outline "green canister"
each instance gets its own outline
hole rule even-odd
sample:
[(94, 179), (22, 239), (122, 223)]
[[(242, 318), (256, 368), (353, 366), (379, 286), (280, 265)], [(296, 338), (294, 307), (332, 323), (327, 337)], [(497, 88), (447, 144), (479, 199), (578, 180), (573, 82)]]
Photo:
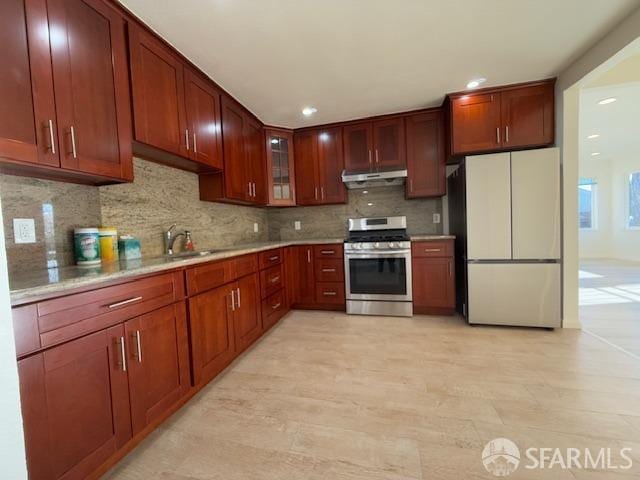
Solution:
[(78, 228), (74, 230), (74, 247), (75, 257), (77, 265), (82, 266), (101, 264), (100, 247), (99, 232), (98, 228)]

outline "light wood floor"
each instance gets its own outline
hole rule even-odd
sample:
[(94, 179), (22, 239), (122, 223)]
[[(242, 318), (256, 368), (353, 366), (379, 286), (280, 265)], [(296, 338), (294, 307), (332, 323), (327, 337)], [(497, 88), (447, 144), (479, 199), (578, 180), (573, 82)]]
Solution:
[(554, 470), (518, 470), (509, 479), (626, 480), (640, 477), (640, 362), (579, 330), (545, 330), (468, 326), (460, 318), (416, 316), (412, 319), (381, 317), (361, 317), (319, 312), (293, 312), (118, 465), (106, 478), (115, 479), (205, 480), (298, 479), (329, 480), (490, 479), (481, 462), (482, 448), (492, 438), (505, 437), (516, 442), (522, 452), (529, 447), (619, 448), (625, 445), (633, 449), (634, 467), (623, 473)]
[(635, 355), (640, 361), (640, 263), (628, 262), (616, 260), (590, 260), (581, 262), (580, 271), (580, 317), (583, 328), (595, 334)]

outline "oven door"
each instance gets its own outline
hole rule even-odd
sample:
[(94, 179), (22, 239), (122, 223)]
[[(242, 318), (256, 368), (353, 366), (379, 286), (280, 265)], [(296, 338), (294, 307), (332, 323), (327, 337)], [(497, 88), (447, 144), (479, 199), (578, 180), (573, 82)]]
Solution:
[(345, 257), (345, 270), (346, 292), (347, 300), (412, 301), (411, 255), (410, 251), (385, 251), (383, 252), (360, 252), (356, 253), (346, 252)]

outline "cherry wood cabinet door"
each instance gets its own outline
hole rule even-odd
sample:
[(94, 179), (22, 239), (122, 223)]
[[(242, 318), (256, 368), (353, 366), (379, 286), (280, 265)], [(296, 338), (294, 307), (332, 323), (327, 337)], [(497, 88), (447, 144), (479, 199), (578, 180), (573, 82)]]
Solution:
[(49, 40), (47, 13), (45, 0), (3, 0), (0, 4), (0, 57), (2, 61), (0, 72), (0, 157), (14, 162), (26, 162), (54, 166), (59, 166), (58, 146), (56, 134), (57, 130)]
[(360, 123), (347, 125), (343, 127), (344, 143), (344, 162), (345, 166), (348, 171), (368, 171), (374, 169), (374, 139), (373, 128), (371, 122)]
[(445, 179), (446, 175), (446, 160), (444, 144), (444, 126), (443, 115), (441, 111), (436, 111), (408, 116), (405, 120), (406, 126), (407, 162), (408, 177), (406, 185), (406, 198), (415, 198), (439, 196), (445, 195), (446, 191)]
[(126, 56), (125, 31), (125, 20), (114, 8), (100, 0), (48, 0), (49, 23), (52, 37), (51, 48), (61, 165), (64, 168), (102, 176), (132, 180), (132, 148), (129, 80)]
[(269, 129), (265, 131), (266, 166), (268, 198), (268, 204), (272, 206), (296, 206), (295, 188), (294, 183), (295, 179), (293, 133), (287, 130)]
[(244, 131), (246, 162), (248, 173), (248, 179), (251, 184), (250, 189), (250, 200), (255, 204), (263, 205), (267, 203), (267, 196), (265, 170), (265, 155), (264, 132), (262, 125), (258, 122), (251, 118), (246, 117), (244, 124)]
[(173, 405), (187, 392), (190, 383), (189, 374), (189, 359), (185, 303), (176, 303), (127, 321), (125, 325), (129, 371), (129, 383), (131, 403), (131, 419), (134, 436)]
[(224, 155), (225, 198), (243, 201), (250, 201), (249, 169), (247, 163), (247, 157), (245, 151), (245, 114), (237, 104), (223, 96), (222, 103), (222, 131)]
[(405, 127), (403, 117), (380, 120), (373, 123), (373, 136), (374, 146), (373, 159), (375, 168), (381, 170), (387, 170), (395, 168), (405, 168), (406, 162)]
[(258, 274), (254, 274), (243, 277), (235, 285), (236, 291), (234, 321), (235, 343), (237, 352), (241, 352), (253, 343), (260, 335), (262, 331), (261, 316), (261, 309), (259, 279)]
[(235, 357), (235, 341), (232, 305), (232, 289), (235, 284), (229, 284), (189, 298), (189, 328), (192, 353), (191, 359), (194, 385), (204, 385), (213, 378), (228, 365)]
[(417, 257), (413, 257), (412, 264), (413, 302), (415, 307), (455, 308), (455, 283), (454, 260), (450, 257), (435, 258)]
[(123, 347), (125, 340), (124, 328), (120, 325), (81, 338), (19, 361), (18, 365), (29, 474), (31, 480), (50, 479), (84, 479), (131, 438), (131, 428), (125, 351)]
[(190, 69), (184, 68), (187, 123), (191, 137), (190, 148), (191, 158), (202, 164), (219, 169), (223, 169), (223, 159), (221, 131), (220, 93), (212, 84)]
[(294, 133), (294, 156), (296, 175), (295, 179), (297, 203), (299, 205), (314, 205), (319, 203), (319, 183), (318, 160), (318, 139), (316, 131), (311, 130), (298, 133)]
[(162, 42), (131, 22), (129, 28), (129, 43), (135, 140), (184, 157), (189, 157), (190, 140), (186, 119), (184, 87), (184, 67), (182, 61)]
[(451, 102), (451, 128), (452, 154), (460, 154), (494, 150), (502, 146), (500, 115), (500, 93), (487, 93), (485, 94), (471, 94), (453, 98)]
[(290, 305), (309, 305), (315, 303), (315, 284), (314, 265), (313, 246), (294, 246), (290, 248), (288, 259), (286, 284), (290, 298), (288, 300)]
[(501, 114), (503, 129), (503, 144), (505, 148), (529, 147), (553, 143), (554, 137), (554, 83), (549, 83), (507, 90), (501, 93)]
[(318, 131), (318, 166), (320, 185), (320, 203), (325, 204), (345, 203), (347, 197), (346, 188), (342, 180), (342, 174), (344, 167), (342, 129), (338, 127), (335, 128), (325, 129)]

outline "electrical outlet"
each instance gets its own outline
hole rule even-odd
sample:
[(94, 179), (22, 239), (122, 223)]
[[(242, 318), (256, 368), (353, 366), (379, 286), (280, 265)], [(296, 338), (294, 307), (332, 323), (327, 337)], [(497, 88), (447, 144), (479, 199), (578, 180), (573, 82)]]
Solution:
[(259, 231), (259, 225), (258, 223), (254, 223), (253, 226), (254, 233), (258, 233)]
[(34, 219), (22, 219), (17, 218), (13, 219), (14, 235), (14, 239), (16, 244), (21, 244), (36, 243), (35, 227), (35, 223)]
[(441, 217), (440, 213), (434, 213), (433, 216), (433, 223), (435, 224), (439, 224), (441, 221)]
[(294, 221), (294, 229), (297, 230), (301, 230), (301, 222), (299, 221)]

